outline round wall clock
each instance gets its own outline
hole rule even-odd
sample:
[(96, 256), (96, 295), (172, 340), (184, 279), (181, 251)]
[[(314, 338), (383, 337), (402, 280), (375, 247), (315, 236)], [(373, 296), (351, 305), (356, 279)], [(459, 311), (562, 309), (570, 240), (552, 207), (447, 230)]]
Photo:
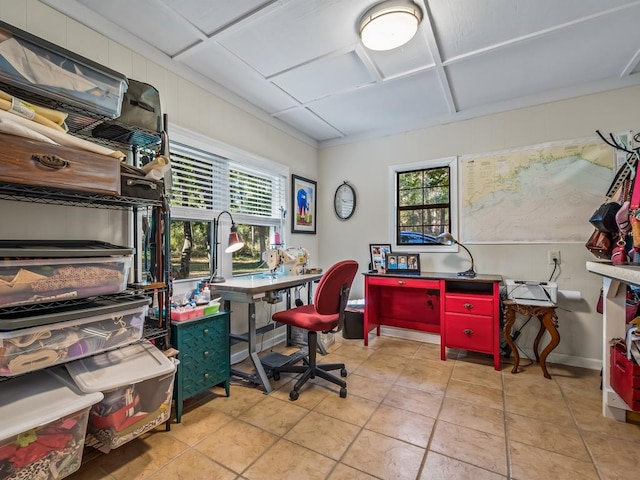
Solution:
[(336, 215), (341, 219), (345, 220), (350, 218), (354, 213), (356, 206), (356, 193), (354, 188), (346, 181), (336, 189), (334, 197), (334, 207)]

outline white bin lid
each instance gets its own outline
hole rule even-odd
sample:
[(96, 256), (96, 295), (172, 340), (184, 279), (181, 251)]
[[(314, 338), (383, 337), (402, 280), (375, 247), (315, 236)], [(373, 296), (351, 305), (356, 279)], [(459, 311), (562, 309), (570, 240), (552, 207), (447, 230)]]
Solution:
[(90, 407), (103, 399), (103, 394), (99, 392), (84, 394), (76, 386), (63, 368), (59, 367), (31, 373), (2, 382), (0, 386), (0, 417), (2, 421), (2, 427), (0, 431), (0, 441), (10, 438), (34, 428), (50, 423), (66, 416)]
[(142, 342), (90, 357), (66, 363), (65, 366), (71, 377), (80, 390), (86, 393), (112, 390), (124, 386), (141, 382), (148, 379), (173, 373), (176, 367), (173, 362), (151, 343), (147, 342)]

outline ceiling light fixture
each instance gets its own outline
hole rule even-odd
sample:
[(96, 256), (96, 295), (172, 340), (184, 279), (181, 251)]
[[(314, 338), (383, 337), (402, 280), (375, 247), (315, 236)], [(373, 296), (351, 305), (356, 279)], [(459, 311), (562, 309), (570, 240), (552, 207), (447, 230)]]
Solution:
[(404, 45), (414, 36), (423, 17), (421, 9), (410, 0), (388, 0), (374, 6), (365, 12), (360, 21), (360, 37), (365, 47), (372, 50), (381, 51), (390, 50)]

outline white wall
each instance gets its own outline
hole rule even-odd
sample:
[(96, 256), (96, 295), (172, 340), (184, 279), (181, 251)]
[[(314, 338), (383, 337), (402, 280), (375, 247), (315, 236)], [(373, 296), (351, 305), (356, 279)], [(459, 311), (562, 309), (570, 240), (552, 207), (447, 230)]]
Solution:
[[(286, 165), (291, 172), (312, 179), (317, 178), (317, 149), (291, 136), (219, 98), (151, 61), (71, 19), (36, 0), (17, 1), (13, 0), (0, 0), (0, 19), (19, 28), (108, 67), (128, 77), (151, 84), (159, 90), (163, 113), (168, 114), (169, 121), (250, 154)], [(66, 238), (93, 239), (126, 245), (129, 233), (122, 228), (126, 223), (119, 212), (64, 207), (0, 201), (0, 238), (40, 238), (61, 239)], [(314, 261), (318, 260), (318, 236), (286, 233), (289, 245), (307, 247)], [(233, 304), (233, 329), (239, 331), (246, 327), (246, 306)], [(268, 322), (273, 311), (285, 308), (282, 303), (275, 306), (259, 304), (257, 310), (260, 324)]]
[[(343, 258), (356, 258), (364, 272), (369, 262), (368, 243), (392, 243), (387, 221), (388, 215), (395, 215), (389, 208), (387, 181), (388, 166), (452, 156), (496, 151), (548, 142), (575, 139), (595, 136), (596, 129), (606, 132), (638, 131), (636, 106), (640, 103), (640, 87), (635, 86), (606, 93), (538, 106), (388, 137), (324, 149), (319, 152), (319, 208), (320, 260), (324, 265)], [(561, 268), (557, 280), (560, 289), (581, 291), (584, 301), (560, 301), (558, 310), (561, 341), (549, 360), (599, 369), (602, 356), (602, 318), (594, 311), (602, 279), (586, 271), (584, 262), (595, 259), (582, 244), (555, 244), (471, 245), (478, 273), (496, 273), (506, 278), (547, 280), (552, 268), (547, 261), (547, 250), (559, 250), (561, 254)], [(353, 184), (358, 191), (357, 208), (353, 218), (341, 222), (334, 213), (332, 203), (334, 190), (344, 179)], [(422, 270), (454, 272), (468, 268), (468, 257), (463, 253), (421, 254)], [(519, 342), (525, 348), (531, 345), (537, 331), (533, 321), (526, 328)], [(363, 297), (363, 278), (356, 278), (352, 297)], [(584, 241), (593, 230), (585, 217)]]
[[(305, 247), (311, 252), (312, 264), (325, 267), (340, 259), (353, 258), (360, 262), (362, 272), (369, 262), (368, 243), (389, 241), (387, 169), (391, 165), (465, 154), (482, 153), (548, 142), (593, 136), (597, 128), (605, 132), (637, 129), (635, 108), (640, 102), (640, 87), (632, 87), (603, 94), (593, 95), (353, 144), (328, 148), (320, 151), (241, 110), (149, 60), (35, 0), (0, 0), (0, 19), (120, 72), (128, 77), (152, 84), (160, 91), (163, 110), (174, 123), (255, 155), (288, 165), (291, 172), (318, 181), (318, 235), (288, 235), (288, 244)], [(562, 262), (558, 283), (562, 290), (580, 290), (585, 301), (559, 304), (561, 342), (551, 360), (600, 368), (601, 352), (601, 317), (594, 311), (601, 279), (585, 271), (585, 261), (593, 259), (582, 244), (555, 244), (551, 245), (471, 245), (479, 273), (498, 273), (507, 278), (546, 278), (550, 272), (546, 259), (547, 249), (560, 250)], [(40, 209), (58, 211), (59, 207), (33, 206), (5, 207), (9, 202), (1, 202), (0, 221), (3, 238), (39, 238), (44, 231), (52, 238), (59, 238), (78, 227), (78, 238), (92, 238), (118, 229), (119, 220), (107, 212), (97, 226), (79, 209), (74, 209), (74, 219), (40, 225), (25, 220), (22, 209)], [(358, 205), (355, 215), (348, 221), (338, 221), (332, 207), (334, 188), (347, 179), (358, 191)], [(458, 254), (422, 254), (423, 269), (449, 272), (467, 268), (466, 256)], [(363, 296), (362, 276), (357, 276), (352, 298)], [(529, 345), (535, 333), (529, 325), (520, 342)], [(258, 313), (264, 323), (270, 315), (273, 307), (265, 305)], [(241, 316), (244, 308), (234, 305), (234, 318)], [(585, 241), (590, 230), (585, 218)], [(117, 241), (111, 237), (98, 240)]]

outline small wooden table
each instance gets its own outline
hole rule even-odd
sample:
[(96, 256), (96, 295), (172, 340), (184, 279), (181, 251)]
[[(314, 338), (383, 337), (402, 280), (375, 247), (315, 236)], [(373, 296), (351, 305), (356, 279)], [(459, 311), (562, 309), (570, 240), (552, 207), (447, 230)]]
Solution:
[[(516, 313), (526, 316), (539, 318), (540, 328), (534, 342), (534, 351), (536, 362), (539, 362), (545, 378), (552, 379), (548, 371), (546, 365), (546, 358), (560, 342), (560, 336), (557, 329), (558, 323), (558, 318), (555, 311), (557, 307), (553, 305), (546, 306), (522, 304), (509, 300), (505, 300), (504, 303), (506, 313), (504, 326), (503, 330), (505, 339), (511, 348), (514, 355), (514, 364), (511, 373), (518, 373), (519, 360), (520, 358), (518, 350), (511, 335), (511, 331), (516, 317)], [(548, 331), (551, 336), (551, 340), (543, 350), (541, 354), (538, 353), (539, 345), (545, 331)]]

